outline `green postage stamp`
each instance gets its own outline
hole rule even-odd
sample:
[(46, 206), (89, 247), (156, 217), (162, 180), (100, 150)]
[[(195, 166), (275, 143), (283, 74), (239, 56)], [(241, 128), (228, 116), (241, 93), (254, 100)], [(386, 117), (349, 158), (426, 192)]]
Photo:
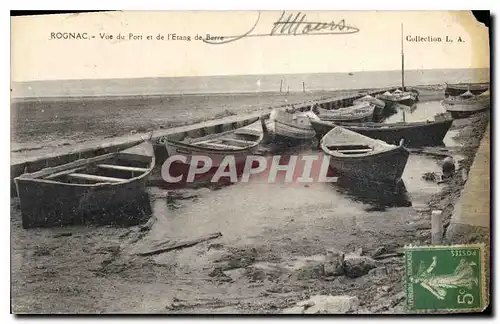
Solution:
[(412, 311), (430, 311), (434, 310), (451, 311), (482, 311), (488, 304), (486, 293), (486, 284), (484, 244), (473, 244), (471, 245), (431, 246), (405, 247), (405, 275), (407, 310)]

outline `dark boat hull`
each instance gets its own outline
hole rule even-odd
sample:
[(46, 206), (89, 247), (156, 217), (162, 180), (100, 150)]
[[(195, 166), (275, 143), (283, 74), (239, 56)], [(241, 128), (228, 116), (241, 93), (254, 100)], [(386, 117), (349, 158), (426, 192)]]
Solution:
[(401, 139), (404, 139), (404, 145), (412, 147), (436, 145), (441, 144), (445, 136), (452, 124), (453, 120), (447, 120), (445, 121), (422, 123), (411, 125), (411, 124), (387, 128), (377, 127), (369, 127), (345, 125), (340, 125), (345, 128), (374, 139), (382, 140), (390, 144), (398, 145)]
[(396, 101), (394, 102), (402, 105), (408, 106), (410, 107), (414, 105), (417, 101), (416, 99), (403, 99), (405, 100)]
[(313, 138), (296, 138), (283, 135), (279, 134), (273, 133), (271, 139), (273, 144), (287, 147), (296, 146), (301, 144), (309, 141)]
[(15, 179), (22, 212), (22, 223), (24, 228), (52, 226), (60, 226), (70, 224), (80, 224), (91, 222), (102, 224), (135, 224), (141, 222), (140, 210), (147, 210), (149, 202), (144, 191), (148, 177), (144, 177), (118, 186), (114, 185), (93, 187), (89, 186), (67, 185), (56, 183), (37, 182), (20, 179)]
[(338, 126), (333, 122), (325, 121), (321, 121), (311, 120), (311, 124), (316, 133), (316, 138), (320, 139), (324, 136), (332, 129), (336, 126)]
[(468, 91), (475, 95), (479, 95), (479, 94), (483, 93), (489, 89), (489, 84), (469, 84), (471, 85), (465, 84), (456, 85), (451, 84), (447, 84), (445, 91), (445, 97), (452, 96), (458, 96), (463, 94)]
[(359, 156), (358, 157), (352, 156), (340, 157), (328, 154), (330, 158), (330, 167), (347, 176), (359, 179), (365, 179), (378, 182), (389, 183), (394, 183), (400, 180), (404, 171), (409, 156), (409, 152), (404, 147), (400, 146), (392, 150), (379, 153), (379, 154)]
[[(362, 124), (340, 123), (338, 125), (371, 138), (381, 140), (391, 144), (398, 145), (401, 139), (404, 139), (404, 145), (411, 147), (427, 146), (441, 144), (453, 121), (451, 120), (440, 121), (425, 123), (417, 123), (391, 127), (387, 124), (374, 127), (364, 126)], [(329, 124), (325, 122), (321, 123), (316, 122), (312, 122), (316, 132), (323, 136), (337, 125), (333, 123)]]

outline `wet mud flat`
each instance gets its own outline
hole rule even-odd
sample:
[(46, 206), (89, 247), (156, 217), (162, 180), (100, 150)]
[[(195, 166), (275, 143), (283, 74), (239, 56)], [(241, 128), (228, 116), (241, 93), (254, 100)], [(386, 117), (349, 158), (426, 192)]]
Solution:
[[(403, 176), (403, 187), (383, 188), (342, 178), (337, 184), (320, 183), (298, 184), (253, 182), (170, 190), (153, 186), (148, 188), (151, 216), (145, 224), (129, 227), (105, 226), (85, 226), (50, 229), (22, 229), (18, 198), (11, 198), (12, 268), (12, 312), (17, 313), (183, 313), (307, 313), (314, 305), (300, 303), (315, 295), (348, 296), (355, 297), (357, 301), (339, 311), (345, 313), (404, 313), (403, 277), (404, 267), (400, 249), (406, 244), (428, 244), (430, 240), (430, 213), (433, 208), (450, 214), (464, 181), (459, 181), (461, 169), (451, 181), (441, 184), (423, 180), (423, 172), (440, 172), (439, 162), (447, 154), (453, 155), (465, 171), (470, 166), (489, 117), (485, 113), (466, 119), (455, 121), (445, 141), (447, 147), (423, 152), (412, 152)], [(215, 233), (223, 234), (197, 244), (152, 255), (147, 253), (205, 237)], [(326, 256), (333, 251), (344, 253), (346, 262), (342, 265), (342, 275), (335, 272)], [(290, 154), (318, 152), (312, 145), (292, 149)]]

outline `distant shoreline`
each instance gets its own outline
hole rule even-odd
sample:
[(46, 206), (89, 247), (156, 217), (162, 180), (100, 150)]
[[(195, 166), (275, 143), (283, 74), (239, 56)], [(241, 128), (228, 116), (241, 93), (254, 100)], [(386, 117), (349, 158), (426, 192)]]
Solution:
[[(280, 75), (262, 75), (195, 77), (109, 79), (56, 80), (15, 83), (11, 83), (11, 99), (16, 101), (23, 100), (31, 101), (68, 100), (93, 100), (93, 98), (152, 98), (161, 96), (175, 98), (179, 96), (238, 96), (242, 97), (259, 94), (284, 97), (288, 94), (295, 96), (299, 93), (314, 94), (323, 92), (360, 91), (390, 87), (396, 87), (401, 85), (401, 71), (380, 71), (368, 72), (364, 71), (353, 73), (323, 73)], [(442, 86), (446, 83), (473, 83), (490, 82), (490, 71), (486, 69), (461, 69), (439, 70), (411, 70), (405, 71), (405, 85), (415, 87)]]
[[(49, 96), (27, 97), (11, 97), (11, 100), (25, 101), (38, 100), (38, 99), (45, 100), (80, 99), (107, 99), (105, 98), (114, 99), (125, 99), (145, 97), (151, 98), (152, 97), (172, 97), (195, 96), (241, 96), (247, 95), (249, 96), (258, 94), (273, 95), (281, 95), (285, 96), (288, 94), (304, 93), (300, 91), (280, 92), (278, 91), (262, 91), (258, 92), (216, 92), (194, 93), (173, 93), (151, 94), (122, 94), (100, 95), (69, 96)], [(325, 92), (336, 92), (366, 90), (364, 89), (343, 89), (339, 90), (311, 90), (305, 92), (310, 94)]]
[[(395, 70), (381, 70), (367, 71), (363, 70), (355, 71), (333, 72), (323, 72), (301, 73), (289, 74), (291, 73), (273, 74), (245, 74), (223, 75), (190, 76), (177, 76), (173, 77), (165, 76), (148, 77), (126, 78), (110, 78), (88, 79), (68, 79), (46, 80), (16, 81), (12, 81), (11, 83), (16, 84), (46, 82), (50, 82), (79, 81), (83, 80), (88, 81), (101, 81), (124, 80), (134, 80), (157, 79), (171, 79), (194, 78), (211, 78), (234, 77), (250, 77), (254, 76), (275, 77), (279, 77), (283, 78), (304, 75), (318, 75), (341, 74), (354, 74), (378, 72), (399, 73), (402, 71), (397, 69)], [(417, 69), (409, 69), (405, 70), (405, 73), (418, 72), (433, 71), (437, 70), (446, 71), (471, 70), (491, 70), (491, 67), (483, 67), (481, 68), (451, 68)]]
[[(83, 100), (87, 99), (92, 100), (115, 99), (135, 99), (143, 97), (151, 98), (166, 97), (203, 96), (251, 96), (259, 94), (270, 95), (278, 95), (285, 96), (292, 94), (305, 93), (302, 91), (297, 90), (295, 91), (286, 92), (272, 91), (248, 92), (216, 92), (194, 93), (172, 93), (150, 94), (122, 94), (100, 95), (67, 96), (48, 96), (26, 97), (11, 97), (11, 102), (44, 101), (75, 100)], [(360, 88), (338, 89), (334, 89), (330, 90), (326, 89), (318, 90), (311, 90), (304, 92), (313, 95), (319, 93), (335, 93), (352, 91), (355, 92), (366, 92), (375, 90), (380, 88), (373, 87), (375, 88)], [(418, 85), (406, 85), (406, 87), (413, 88), (435, 88), (442, 87), (444, 88), (445, 84), (422, 84)], [(471, 82), (471, 84), (491, 83), (489, 82)], [(392, 87), (398, 87), (396, 85)]]

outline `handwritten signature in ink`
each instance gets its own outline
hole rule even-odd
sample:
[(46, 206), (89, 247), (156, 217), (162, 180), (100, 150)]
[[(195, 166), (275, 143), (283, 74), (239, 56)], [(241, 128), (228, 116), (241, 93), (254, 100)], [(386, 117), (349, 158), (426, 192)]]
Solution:
[(279, 19), (274, 22), (272, 28), (269, 33), (263, 34), (252, 34), (252, 33), (259, 23), (260, 17), (260, 11), (254, 24), (246, 33), (235, 36), (227, 36), (219, 37), (215, 40), (204, 39), (203, 42), (210, 44), (223, 44), (233, 42), (246, 37), (257, 37), (280, 36), (294, 36), (317, 35), (329, 35), (352, 34), (359, 32), (358, 27), (348, 25), (343, 18), (338, 21), (322, 22), (310, 21), (306, 21), (307, 15), (301, 12), (295, 14), (283, 11)]

